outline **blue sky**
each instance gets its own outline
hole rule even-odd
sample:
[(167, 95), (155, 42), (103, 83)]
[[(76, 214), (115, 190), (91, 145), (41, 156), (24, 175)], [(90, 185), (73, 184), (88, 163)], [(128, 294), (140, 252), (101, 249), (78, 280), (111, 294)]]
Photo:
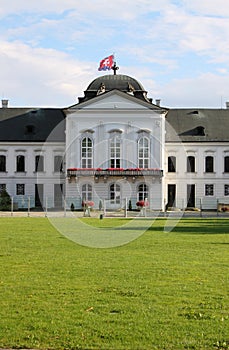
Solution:
[(161, 99), (161, 105), (168, 107), (197, 107), (222, 108), (229, 99), (229, 0), (117, 0), (109, 3), (102, 0), (30, 0), (10, 0), (0, 0), (0, 57), (1, 71), (0, 90), (2, 98), (8, 98), (10, 107), (22, 106), (65, 107), (76, 103), (78, 97), (82, 95), (92, 79), (104, 74), (113, 74), (98, 71), (99, 61), (114, 52), (119, 69), (118, 73), (132, 76), (140, 81), (153, 99)]

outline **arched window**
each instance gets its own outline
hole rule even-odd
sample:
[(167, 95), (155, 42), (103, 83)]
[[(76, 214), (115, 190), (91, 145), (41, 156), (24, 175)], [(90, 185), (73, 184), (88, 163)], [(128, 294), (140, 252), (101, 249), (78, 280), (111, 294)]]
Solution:
[(210, 173), (214, 171), (214, 160), (213, 156), (206, 156), (205, 159), (205, 172)]
[(4, 155), (0, 155), (0, 172), (6, 172), (6, 156)]
[(188, 156), (187, 159), (187, 172), (195, 172), (195, 157), (193, 156)]
[(138, 201), (145, 200), (146, 198), (149, 199), (149, 195), (148, 186), (145, 184), (140, 184), (138, 188)]
[(93, 150), (92, 152), (93, 144), (92, 139), (88, 137), (86, 137), (82, 139), (81, 144), (81, 167), (84, 168), (92, 168), (93, 164)]
[(110, 200), (111, 204), (120, 204), (121, 200), (121, 194), (120, 196), (121, 191), (120, 186), (119, 184), (111, 184), (110, 187)]
[(16, 171), (19, 172), (25, 172), (25, 156), (23, 155), (17, 155), (16, 160)]
[(44, 170), (44, 156), (42, 155), (36, 155), (35, 158), (35, 172), (43, 172)]
[(176, 157), (174, 156), (169, 156), (168, 159), (168, 172), (176, 172)]
[(91, 201), (92, 199), (92, 185), (90, 184), (83, 184), (82, 189), (82, 201)]
[(149, 168), (149, 160), (150, 156), (149, 145), (149, 140), (145, 135), (138, 140), (138, 167), (141, 168)]
[(109, 163), (110, 168), (120, 168), (121, 163), (120, 159), (121, 155), (121, 145), (120, 136), (118, 135), (114, 135), (110, 140), (110, 165)]

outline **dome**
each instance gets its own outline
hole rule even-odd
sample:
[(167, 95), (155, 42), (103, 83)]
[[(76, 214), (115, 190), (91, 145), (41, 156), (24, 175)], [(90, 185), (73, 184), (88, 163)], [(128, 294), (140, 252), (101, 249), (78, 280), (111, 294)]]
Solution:
[(128, 84), (132, 85), (135, 90), (145, 91), (142, 85), (135, 79), (129, 76), (125, 75), (104, 75), (106, 76), (99, 77), (92, 81), (89, 85), (87, 89), (87, 91), (95, 90), (97, 91), (100, 87), (102, 83), (106, 86), (106, 91), (109, 91), (113, 89), (122, 90), (120, 91), (128, 92)]
[(79, 99), (79, 103), (85, 101), (95, 97), (101, 94), (115, 89), (132, 95), (144, 101), (151, 102), (151, 100), (147, 98), (147, 93), (141, 83), (139, 83), (136, 79), (126, 75), (116, 74), (108, 74), (103, 76), (102, 76), (95, 79), (89, 84), (85, 92), (85, 96)]

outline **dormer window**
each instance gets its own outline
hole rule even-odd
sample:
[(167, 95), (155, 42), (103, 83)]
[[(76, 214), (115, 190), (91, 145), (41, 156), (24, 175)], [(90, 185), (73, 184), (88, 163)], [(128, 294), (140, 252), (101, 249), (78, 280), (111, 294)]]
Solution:
[(33, 125), (26, 125), (25, 130), (25, 134), (34, 134), (35, 132), (35, 126)]
[(197, 135), (200, 136), (205, 136), (205, 128), (203, 126), (199, 126), (195, 129), (197, 130)]

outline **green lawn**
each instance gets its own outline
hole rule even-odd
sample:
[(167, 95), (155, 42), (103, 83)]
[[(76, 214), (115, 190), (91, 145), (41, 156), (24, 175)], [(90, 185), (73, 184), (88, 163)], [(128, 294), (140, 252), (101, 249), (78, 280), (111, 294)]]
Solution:
[[(0, 218), (0, 348), (75, 349), (124, 349), (137, 350), (154, 349), (159, 350), (210, 349), (229, 349), (229, 219), (182, 219), (171, 232), (164, 232), (164, 219), (157, 219), (150, 229), (137, 239), (128, 244), (114, 248), (98, 249), (81, 246), (69, 240), (56, 231), (47, 218)], [(121, 225), (127, 221), (123, 219), (107, 219), (101, 220), (88, 218), (84, 221), (94, 226), (104, 226)]]

